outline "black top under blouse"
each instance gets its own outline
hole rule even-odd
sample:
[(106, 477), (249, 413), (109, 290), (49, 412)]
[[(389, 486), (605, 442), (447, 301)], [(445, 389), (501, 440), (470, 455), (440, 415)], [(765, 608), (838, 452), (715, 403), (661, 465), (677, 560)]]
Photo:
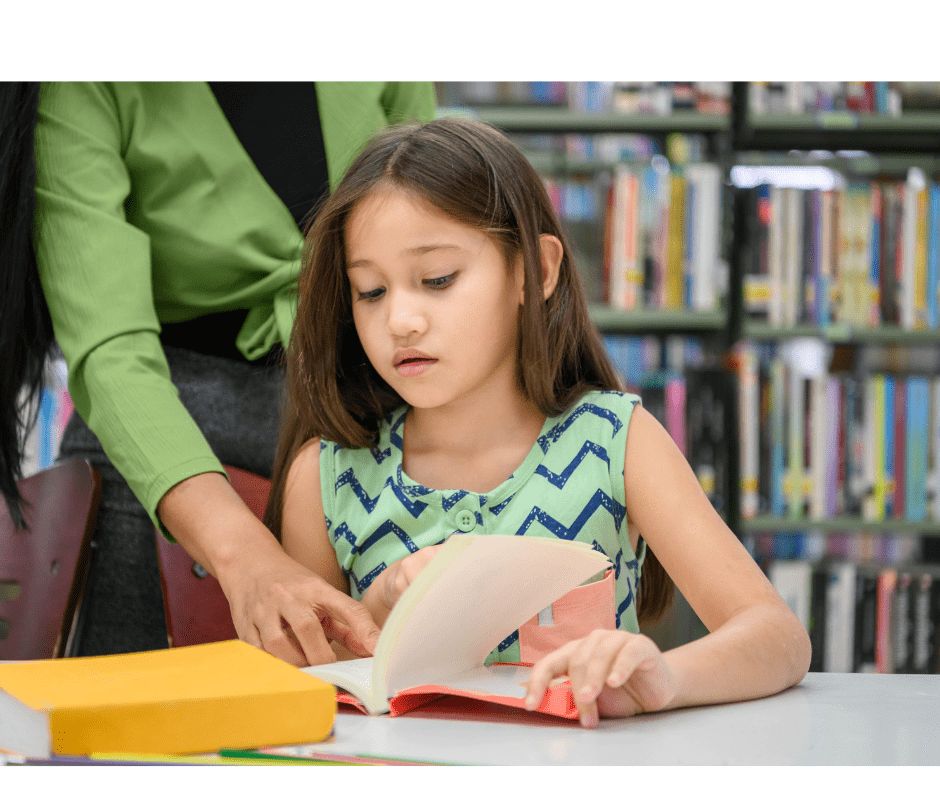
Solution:
[[(314, 82), (209, 82), (209, 86), (237, 137), (260, 173), (289, 210), (302, 229), (319, 202), (329, 193), (329, 182), (325, 151)], [(160, 340), (167, 346), (186, 348), (202, 353), (245, 361), (235, 345), (235, 338), (249, 310), (211, 314), (180, 323), (163, 324)], [(267, 356), (252, 363), (269, 364), (280, 358), (280, 346), (276, 346)]]

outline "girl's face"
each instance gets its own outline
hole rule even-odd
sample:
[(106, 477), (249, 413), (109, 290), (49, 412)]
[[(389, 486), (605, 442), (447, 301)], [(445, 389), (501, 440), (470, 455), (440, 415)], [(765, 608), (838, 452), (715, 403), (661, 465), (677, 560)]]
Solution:
[(446, 216), (418, 197), (398, 189), (380, 188), (365, 198), (351, 212), (344, 234), (354, 322), (363, 348), (378, 374), (407, 402), (417, 408), (438, 408), (481, 396), (497, 398), (517, 391), (515, 368), (518, 311), (522, 300), (522, 268), (519, 264), (513, 276), (500, 249), (485, 233)]

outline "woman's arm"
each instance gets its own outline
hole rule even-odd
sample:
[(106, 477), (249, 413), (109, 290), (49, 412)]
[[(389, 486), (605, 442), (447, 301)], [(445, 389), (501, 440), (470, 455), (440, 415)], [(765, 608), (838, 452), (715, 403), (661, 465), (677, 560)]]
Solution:
[(177, 395), (159, 339), (160, 323), (156, 313), (150, 238), (126, 220), (125, 213), (133, 183), (122, 154), (128, 142), (113, 88), (97, 83), (43, 84), (36, 135), (37, 203), (34, 233), (41, 277), (58, 341), (69, 364), (69, 388), (79, 412), (99, 438), (107, 454), (152, 518), (218, 579), (229, 601), (238, 636), (296, 664), (332, 659), (322, 629), (368, 654), (379, 632), (361, 607), (284, 553), (277, 541), (227, 484), (219, 461)]
[(658, 421), (638, 406), (629, 423), (624, 475), (628, 516), (707, 628), (709, 635), (662, 654), (647, 636), (598, 631), (549, 655), (533, 669), (528, 704), (534, 708), (551, 676), (568, 672), (584, 725), (596, 725), (597, 715), (623, 716), (639, 712), (756, 698), (778, 692), (800, 681), (809, 669), (810, 645), (807, 632), (708, 501), (687, 461)]

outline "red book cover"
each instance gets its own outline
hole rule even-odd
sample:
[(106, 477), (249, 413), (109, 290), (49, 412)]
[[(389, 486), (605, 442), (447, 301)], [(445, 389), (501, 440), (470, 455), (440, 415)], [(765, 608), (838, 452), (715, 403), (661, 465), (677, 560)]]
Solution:
[(879, 574), (877, 587), (876, 624), (876, 669), (878, 673), (891, 673), (893, 669), (891, 641), (892, 634), (891, 619), (891, 613), (897, 578), (897, 572), (893, 569), (885, 569)]

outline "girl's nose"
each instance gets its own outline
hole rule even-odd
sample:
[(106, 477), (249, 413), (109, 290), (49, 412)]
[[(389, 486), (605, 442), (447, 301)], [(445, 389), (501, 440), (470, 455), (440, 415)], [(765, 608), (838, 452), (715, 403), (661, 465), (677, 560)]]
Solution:
[(389, 304), (389, 332), (394, 336), (406, 337), (412, 334), (423, 334), (427, 329), (427, 319), (418, 305), (412, 299), (400, 298)]

